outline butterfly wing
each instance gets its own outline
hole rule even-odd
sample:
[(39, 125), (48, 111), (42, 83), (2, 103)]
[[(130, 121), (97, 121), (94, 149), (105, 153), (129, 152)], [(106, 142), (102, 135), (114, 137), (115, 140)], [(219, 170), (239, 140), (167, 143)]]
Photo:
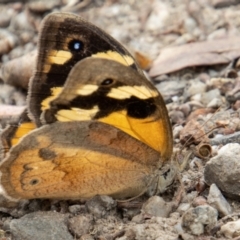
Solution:
[(11, 147), (17, 144), (22, 136), (24, 136), (36, 128), (36, 126), (29, 118), (27, 114), (27, 111), (26, 108), (15, 122), (8, 125), (2, 132), (0, 136), (1, 142), (0, 150), (1, 150), (0, 156), (0, 160), (4, 158)]
[(55, 98), (60, 91), (65, 82), (68, 75), (73, 66), (79, 61), (89, 56), (113, 59), (133, 68), (141, 74), (142, 74), (142, 70), (140, 70), (135, 61), (128, 51), (112, 37), (99, 28), (84, 20), (80, 17), (76, 15), (67, 13), (52, 13), (45, 18), (40, 32), (38, 48), (39, 50), (36, 71), (30, 82), (29, 93), (28, 99), (30, 116), (36, 123), (39, 127), (41, 125), (39, 118), (42, 111), (48, 108), (48, 102)]
[[(151, 83), (144, 77), (132, 58), (125, 49), (105, 33), (76, 16), (61, 14), (51, 14), (46, 20), (41, 33), (39, 45), (40, 48), (36, 72), (31, 81), (29, 92), (29, 109), (32, 119), (39, 127), (43, 123), (51, 123), (33, 131), (26, 136), (13, 148), (0, 166), (2, 186), (9, 196), (16, 198), (54, 198), (63, 199), (88, 198), (97, 194), (106, 194), (122, 198), (135, 196), (145, 191), (154, 175), (156, 169), (161, 168), (162, 164), (171, 157), (172, 149), (172, 137), (171, 128), (165, 105), (161, 96)], [(89, 124), (95, 124), (97, 128), (91, 128)], [(93, 43), (93, 39), (98, 40), (97, 44)], [(89, 56), (92, 58), (81, 60)]]
[(8, 146), (4, 145), (5, 150), (6, 149), (17, 143), (19, 139), (37, 126), (42, 126), (39, 117), (42, 111), (48, 108), (48, 103), (57, 96), (57, 95), (61, 90), (72, 67), (79, 61), (89, 56), (113, 59), (133, 68), (142, 74), (142, 70), (140, 69), (131, 55), (124, 47), (113, 38), (102, 30), (78, 16), (70, 13), (51, 13), (43, 21), (39, 36), (37, 64), (35, 72), (30, 82), (28, 97), (28, 111), (31, 119), (28, 118), (25, 111), (16, 124), (17, 125), (11, 126), (11, 131), (7, 131), (2, 137), (3, 141), (8, 142)]
[[(171, 156), (172, 148), (172, 139), (171, 130), (166, 108), (162, 98), (154, 86), (134, 70), (119, 63), (111, 60), (94, 58), (90, 57), (83, 60), (76, 64), (70, 73), (64, 87), (55, 100), (50, 102), (49, 109), (42, 112), (41, 119), (48, 123), (32, 131), (10, 150), (9, 154), (0, 165), (2, 189), (6, 196), (17, 199), (45, 198), (66, 199), (85, 199), (100, 194), (106, 194), (118, 198), (127, 198), (137, 196), (146, 191), (151, 183), (158, 181), (157, 172)], [(153, 187), (153, 192), (157, 188)]]
[(135, 138), (141, 141), (157, 151), (161, 153), (162, 160), (169, 160), (172, 153), (172, 132), (167, 110), (163, 99), (155, 87), (144, 77), (132, 69), (112, 60), (91, 58), (86, 58), (78, 63), (71, 71), (64, 87), (56, 99), (50, 102), (50, 108), (44, 111), (41, 118), (43, 122), (48, 123), (56, 121), (66, 122), (84, 120), (94, 120), (106, 123), (118, 128)]
[(160, 167), (162, 163), (159, 160), (159, 153), (146, 145), (118, 129), (110, 125), (95, 121), (67, 122), (56, 122), (52, 124), (43, 126), (34, 130), (22, 139), (17, 145), (12, 148), (8, 157), (0, 164), (1, 178), (1, 186), (6, 196), (16, 199), (51, 198), (54, 199), (85, 199), (100, 194), (110, 195), (116, 198), (126, 198), (136, 196), (145, 191), (151, 182), (154, 171)]

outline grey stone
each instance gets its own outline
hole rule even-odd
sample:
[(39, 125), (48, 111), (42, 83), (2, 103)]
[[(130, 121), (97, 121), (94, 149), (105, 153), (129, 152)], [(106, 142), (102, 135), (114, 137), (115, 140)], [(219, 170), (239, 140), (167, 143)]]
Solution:
[(171, 81), (162, 82), (154, 86), (161, 92), (161, 93), (164, 98), (167, 98), (169, 96), (174, 96), (179, 94), (183, 92), (183, 91), (186, 86), (186, 81), (184, 80), (179, 81), (178, 80), (177, 85), (175, 80), (169, 80)]
[(220, 216), (222, 217), (228, 215), (232, 213), (232, 209), (230, 205), (224, 197), (221, 192), (216, 185), (217, 184), (212, 184), (210, 187), (208, 198), (207, 202), (216, 209), (218, 210)]
[(190, 203), (180, 203), (176, 211), (181, 214), (185, 213), (190, 207), (191, 206)]
[(240, 199), (240, 163), (239, 159), (240, 151), (240, 145), (236, 143), (231, 143), (224, 146), (218, 151), (218, 155), (212, 158), (208, 162), (205, 167), (204, 173), (204, 177), (205, 181), (208, 185), (215, 183), (222, 192), (229, 197), (236, 199)]
[(88, 211), (88, 212), (92, 214), (97, 218), (105, 217), (110, 210), (115, 210), (116, 206), (116, 201), (114, 201), (111, 197), (103, 195), (99, 196), (94, 197), (86, 202), (86, 204), (85, 204)]
[(186, 28), (188, 32), (193, 32), (194, 30), (197, 26), (196, 20), (190, 17), (186, 17), (188, 18), (184, 19), (184, 24), (185, 30)]
[(83, 213), (87, 213), (87, 209), (86, 209), (85, 205), (81, 205), (77, 204), (75, 205), (69, 206), (69, 212), (74, 214)]
[(86, 235), (82, 235), (79, 240), (94, 240), (94, 236), (93, 238), (90, 234), (84, 234)]
[(68, 224), (69, 222), (69, 229), (73, 234), (74, 236), (81, 237), (81, 236), (86, 234), (89, 233), (90, 230), (93, 222), (93, 217), (91, 215), (87, 214), (88, 215), (80, 215), (70, 218)]
[(214, 227), (217, 222), (218, 213), (217, 210), (210, 206), (204, 205), (200, 206), (197, 206), (199, 207), (189, 209), (183, 216), (182, 219), (182, 225), (184, 229), (191, 233), (195, 235), (199, 235), (205, 233), (203, 232), (208, 232)]
[(184, 95), (185, 99), (186, 99), (194, 95), (201, 93), (205, 93), (207, 88), (207, 85), (201, 81), (196, 79), (194, 79), (194, 80), (188, 83), (186, 89), (185, 87)]
[(219, 98), (214, 98), (207, 104), (207, 108), (217, 108), (221, 106), (222, 104), (222, 100)]
[(64, 215), (59, 213), (53, 212), (37, 212), (33, 213), (30, 213), (19, 219), (15, 219), (10, 222), (10, 231), (13, 236), (15, 240), (37, 240), (41, 239), (48, 240), (73, 240), (73, 236), (69, 232), (67, 227), (65, 223), (65, 219)]
[(226, 238), (231, 239), (235, 238), (240, 236), (240, 220), (235, 221), (227, 222), (226, 224), (222, 225), (220, 231)]
[(221, 102), (221, 94), (219, 89), (214, 89), (207, 92), (203, 93), (202, 92), (201, 98), (201, 102), (205, 105), (203, 106), (207, 106), (212, 100), (212, 99), (216, 98), (220, 100)]
[(150, 198), (144, 203), (144, 204), (141, 211), (142, 211), (143, 214), (145, 214), (158, 217), (168, 217), (172, 210), (172, 203), (168, 203), (163, 200), (164, 199), (158, 196), (154, 196)]

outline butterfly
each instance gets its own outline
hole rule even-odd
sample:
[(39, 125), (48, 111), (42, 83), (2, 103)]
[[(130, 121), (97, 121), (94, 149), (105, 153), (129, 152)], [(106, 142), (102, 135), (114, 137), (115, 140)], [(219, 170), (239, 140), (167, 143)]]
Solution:
[(141, 74), (143, 73), (132, 56), (124, 47), (108, 34), (99, 28), (76, 15), (68, 13), (53, 13), (46, 16), (42, 23), (42, 26), (39, 35), (37, 63), (35, 71), (33, 76), (30, 80), (28, 98), (28, 114), (26, 110), (19, 119), (18, 125), (10, 125), (2, 137), (4, 144), (5, 153), (14, 145), (17, 143), (20, 138), (32, 130), (42, 125), (39, 118), (42, 111), (48, 108), (48, 103), (57, 96), (65, 82), (70, 71), (77, 62), (87, 57), (91, 57), (113, 59), (120, 62), (125, 65), (129, 66)]
[[(39, 52), (36, 71), (30, 82), (28, 97), (28, 107), (34, 127), (12, 147), (0, 165), (1, 179), (1, 190), (8, 197), (12, 199), (50, 198), (57, 199), (86, 199), (99, 194), (109, 195), (119, 199), (123, 199), (137, 196), (149, 190), (155, 192), (168, 177), (168, 172), (160, 172), (170, 161), (172, 153), (172, 133), (171, 126), (164, 100), (158, 91), (143, 74), (129, 53), (115, 40), (99, 29), (75, 15), (62, 13), (55, 13), (49, 15), (44, 21), (43, 27), (39, 39)], [(23, 120), (21, 124), (27, 124), (32, 122)]]

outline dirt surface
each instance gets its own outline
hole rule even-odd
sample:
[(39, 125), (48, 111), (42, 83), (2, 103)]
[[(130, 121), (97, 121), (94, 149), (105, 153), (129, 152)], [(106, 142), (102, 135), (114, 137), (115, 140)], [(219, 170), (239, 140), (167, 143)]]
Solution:
[[(167, 240), (180, 239), (239, 239), (240, 235), (239, 217), (240, 213), (239, 196), (240, 168), (238, 164), (239, 156), (239, 136), (240, 122), (239, 115), (240, 99), (239, 60), (240, 47), (232, 41), (240, 36), (240, 5), (238, 1), (216, 0), (156, 0), (130, 1), (120, 0), (72, 1), (68, 0), (28, 1), (0, 1), (0, 52), (1, 56), (0, 109), (0, 118), (2, 129), (16, 118), (26, 104), (27, 87), (34, 57), (41, 20), (44, 16), (53, 11), (66, 11), (76, 13), (105, 30), (129, 49), (146, 71), (147, 75), (164, 97), (173, 126), (174, 152), (172, 163), (177, 169), (176, 181), (160, 196), (154, 196), (150, 198), (146, 196), (126, 202), (119, 202), (107, 196), (98, 196), (84, 203), (77, 201), (62, 201), (40, 200), (23, 201), (17, 206), (9, 208), (0, 206), (0, 239), (79, 239), (83, 240), (98, 239), (149, 239)], [(157, 75), (163, 63), (175, 67)], [(188, 56), (181, 66), (175, 64), (181, 61), (186, 55)], [(172, 48), (171, 54), (167, 53), (166, 48)], [(221, 53), (221, 61), (215, 61)], [(223, 164), (226, 171), (220, 172)], [(201, 41), (202, 45), (191, 45)], [(218, 161), (223, 161), (219, 167)], [(22, 56), (22, 60), (16, 59)]]

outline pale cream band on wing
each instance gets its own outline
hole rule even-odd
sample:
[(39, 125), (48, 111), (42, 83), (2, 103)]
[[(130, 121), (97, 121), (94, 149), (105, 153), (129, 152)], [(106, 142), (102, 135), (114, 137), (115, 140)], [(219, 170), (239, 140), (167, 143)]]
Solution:
[(70, 51), (58, 50), (60, 51), (55, 50), (51, 50), (49, 54), (48, 53), (47, 63), (61, 65), (65, 64), (66, 62), (72, 58), (72, 53)]
[(140, 99), (145, 99), (157, 97), (159, 95), (158, 91), (150, 89), (144, 86), (121, 86), (119, 87), (110, 89), (112, 90), (106, 95), (109, 97), (116, 99), (126, 99), (131, 97), (134, 96)]
[(90, 95), (98, 89), (98, 86), (96, 85), (90, 84), (86, 84), (88, 85), (84, 85), (76, 90), (76, 94), (84, 96)]
[(48, 54), (47, 60), (45, 62), (42, 69), (42, 72), (47, 73), (50, 71), (52, 64), (62, 65), (66, 63), (68, 60), (72, 58), (72, 53), (68, 51), (60, 50), (59, 51), (55, 50), (50, 50)]
[[(156, 97), (159, 95), (158, 91), (150, 89), (144, 86), (122, 86), (115, 88), (111, 88), (111, 90), (106, 96), (111, 98), (118, 99), (126, 99), (130, 98), (134, 96), (140, 99), (146, 99)], [(53, 87), (55, 88), (51, 88), (51, 96), (47, 98), (42, 101), (42, 108), (41, 106), (42, 111), (48, 109), (49, 109), (49, 103), (55, 99), (56, 99), (62, 90), (62, 87)], [(96, 91), (97, 91), (98, 87), (97, 85), (89, 84), (87, 84), (77, 89), (75, 93), (80, 96), (86, 96), (90, 95)]]
[[(47, 73), (50, 70), (51, 64), (63, 65), (64, 64), (69, 60), (72, 58), (72, 53), (69, 51), (59, 50), (51, 50), (48, 55), (47, 61), (45, 63), (43, 67), (43, 71)], [(120, 53), (113, 51), (110, 50), (106, 52), (101, 52), (91, 55), (93, 57), (98, 58), (109, 59), (114, 60), (126, 66), (130, 66), (130, 65), (134, 64), (134, 60), (131, 56), (125, 55), (121, 55)]]
[(121, 55), (120, 53), (113, 51), (110, 50), (106, 52), (100, 52), (92, 55), (92, 57), (99, 58), (108, 59), (116, 61), (126, 66), (132, 66), (130, 65), (134, 64), (134, 60), (131, 56), (125, 55)]
[(53, 87), (55, 88), (51, 88), (51, 96), (48, 97), (42, 101), (41, 106), (41, 110), (43, 111), (49, 109), (50, 106), (49, 105), (50, 102), (57, 98), (57, 97), (60, 93), (62, 91), (62, 87)]
[(98, 106), (94, 106), (92, 109), (88, 109), (72, 108), (68, 110), (65, 109), (59, 110), (55, 116), (56, 117), (58, 121), (64, 122), (73, 121), (77, 121), (81, 120), (82, 121), (89, 120), (93, 119), (97, 112), (98, 114), (99, 110)]

